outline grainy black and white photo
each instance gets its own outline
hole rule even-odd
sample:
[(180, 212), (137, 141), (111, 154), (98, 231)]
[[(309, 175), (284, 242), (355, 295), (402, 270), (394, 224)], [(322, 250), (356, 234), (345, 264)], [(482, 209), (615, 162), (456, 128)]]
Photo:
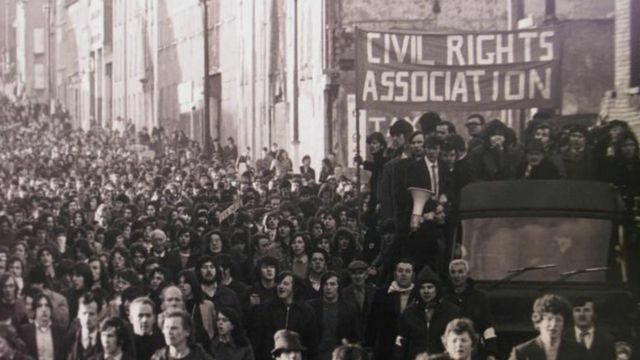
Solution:
[(0, 360), (640, 360), (640, 0), (0, 0)]

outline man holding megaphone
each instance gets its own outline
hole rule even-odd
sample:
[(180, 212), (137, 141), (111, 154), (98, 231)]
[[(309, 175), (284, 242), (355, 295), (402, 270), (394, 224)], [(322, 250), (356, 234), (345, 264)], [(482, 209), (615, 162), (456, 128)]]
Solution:
[(444, 235), (440, 225), (433, 221), (433, 209), (437, 208), (438, 203), (446, 202), (450, 198), (451, 184), (450, 173), (444, 162), (439, 158), (443, 144), (443, 140), (435, 134), (424, 137), (423, 151), (415, 151), (412, 146), (413, 161), (406, 169), (405, 177), (404, 198), (406, 202), (401, 208), (402, 212), (401, 216), (402, 222), (399, 234), (400, 240), (401, 256), (407, 256), (415, 261), (417, 270), (427, 263), (435, 269), (435, 260), (442, 244)]

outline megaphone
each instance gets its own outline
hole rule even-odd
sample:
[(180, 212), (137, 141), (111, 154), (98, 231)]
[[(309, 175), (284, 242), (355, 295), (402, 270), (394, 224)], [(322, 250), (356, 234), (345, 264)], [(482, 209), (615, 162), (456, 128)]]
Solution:
[(422, 220), (422, 216), (425, 204), (435, 193), (425, 188), (409, 187), (408, 190), (410, 193), (413, 200), (413, 206), (411, 218), (410, 223), (410, 227), (411, 231), (416, 231), (419, 227)]

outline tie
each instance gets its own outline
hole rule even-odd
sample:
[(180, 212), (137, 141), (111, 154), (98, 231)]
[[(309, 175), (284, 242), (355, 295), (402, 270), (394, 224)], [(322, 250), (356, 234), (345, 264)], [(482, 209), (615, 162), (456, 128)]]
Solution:
[(436, 164), (432, 164), (431, 169), (431, 179), (432, 189), (434, 193), (434, 197), (438, 198), (437, 197), (439, 189), (438, 188), (438, 181), (437, 166)]
[(579, 335), (580, 343), (586, 347), (584, 348), (588, 348), (587, 346), (586, 339), (589, 334), (587, 331), (581, 331)]

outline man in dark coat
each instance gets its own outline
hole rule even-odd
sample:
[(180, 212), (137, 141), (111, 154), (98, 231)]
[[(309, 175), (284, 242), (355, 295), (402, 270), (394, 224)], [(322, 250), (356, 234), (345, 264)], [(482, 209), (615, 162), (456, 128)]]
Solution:
[(357, 311), (354, 305), (346, 301), (339, 296), (339, 291), (340, 283), (339, 276), (336, 272), (328, 271), (321, 277), (321, 286), (322, 298), (309, 300), (307, 303), (313, 310), (316, 317), (316, 323), (319, 327), (319, 343), (317, 353), (317, 360), (330, 360), (334, 348), (338, 346), (344, 342), (355, 343), (359, 342), (361, 337), (361, 328)]
[(254, 334), (250, 334), (255, 354), (256, 360), (266, 360), (271, 359), (271, 351), (274, 347), (274, 335), (278, 330), (285, 329), (297, 332), (300, 336), (302, 344), (307, 350), (307, 359), (314, 360), (318, 341), (318, 327), (315, 321), (315, 316), (312, 309), (304, 303), (293, 300), (296, 287), (294, 275), (288, 271), (283, 271), (276, 277), (277, 289), (277, 298), (259, 305), (255, 312), (253, 321), (257, 326)]
[(482, 181), (507, 180), (515, 179), (517, 166), (521, 158), (520, 154), (514, 149), (516, 139), (514, 131), (508, 127), (498, 119), (494, 119), (487, 124), (480, 137), (483, 140), (481, 145), (469, 150), (469, 162), (471, 173), (471, 182)]
[(548, 360), (552, 359), (573, 360), (583, 360), (588, 358), (585, 347), (576, 343), (573, 339), (563, 337), (563, 332), (565, 323), (569, 323), (571, 318), (571, 306), (567, 300), (559, 296), (550, 294), (545, 294), (534, 301), (532, 319), (534, 326), (540, 333), (536, 338), (516, 346), (512, 350), (509, 360)]
[(587, 360), (612, 360), (616, 358), (615, 349), (615, 339), (611, 334), (596, 326), (595, 321), (597, 317), (594, 300), (587, 297), (578, 297), (573, 302), (572, 307), (574, 327), (568, 330), (569, 336), (587, 349), (588, 356)]
[[(406, 180), (403, 191), (406, 205), (399, 209), (402, 217), (398, 224), (398, 237), (400, 244), (400, 257), (407, 257), (413, 260), (417, 272), (425, 265), (429, 265), (433, 269), (442, 268), (436, 263), (442, 257), (445, 246), (444, 235), (441, 228), (432, 221), (425, 221), (425, 214), (437, 212), (438, 200), (452, 199), (451, 190), (451, 175), (446, 164), (440, 158), (441, 149), (444, 143), (442, 139), (436, 135), (429, 135), (424, 140), (424, 151), (420, 154), (412, 145), (412, 150), (423, 156), (416, 156), (414, 161), (407, 166), (405, 176)], [(413, 215), (413, 199), (408, 189), (410, 187), (428, 189), (433, 193), (428, 205), (423, 207), (422, 214), (417, 217)], [(417, 221), (414, 225), (414, 216)]]
[(574, 125), (569, 130), (569, 143), (567, 149), (563, 151), (561, 155), (563, 163), (567, 173), (567, 178), (578, 180), (587, 180), (596, 179), (596, 160), (592, 150), (587, 145), (588, 128), (583, 125)]
[(233, 290), (230, 289), (220, 283), (221, 276), (214, 258), (208, 255), (203, 255), (198, 260), (195, 268), (198, 279), (201, 285), (202, 294), (204, 299), (212, 301), (217, 308), (224, 307), (230, 307), (241, 313), (242, 309), (238, 297)]
[(49, 298), (43, 294), (34, 295), (33, 302), (33, 307), (35, 315), (35, 319), (33, 323), (29, 323), (21, 326), (19, 330), (20, 336), (25, 344), (29, 355), (35, 359), (48, 358), (55, 360), (62, 360), (66, 358), (66, 351), (63, 337), (58, 335), (65, 333), (65, 328), (52, 322), (53, 307)]
[(544, 145), (538, 140), (534, 139), (529, 142), (526, 147), (526, 161), (523, 161), (518, 167), (517, 174), (518, 178), (521, 178), (535, 180), (546, 180), (559, 179), (560, 175), (559, 171), (555, 164), (549, 159), (544, 151)]
[(100, 325), (100, 329), (102, 350), (98, 354), (91, 358), (91, 360), (115, 359), (126, 360), (140, 359), (136, 356), (130, 330), (124, 320), (116, 317), (111, 317), (103, 320)]
[(400, 315), (415, 298), (413, 281), (414, 277), (414, 265), (410, 260), (402, 259), (396, 264), (394, 272), (394, 279), (389, 287), (380, 289), (375, 293), (372, 304), (372, 310), (367, 320), (365, 339), (365, 344), (373, 349), (374, 360), (387, 360), (392, 358), (395, 340), (398, 333), (398, 320)]
[(193, 248), (193, 244), (196, 235), (191, 230), (184, 228), (178, 232), (177, 236), (178, 248), (168, 253), (164, 260), (164, 264), (169, 270), (170, 268), (172, 274), (177, 274), (182, 270), (195, 267), (197, 258), (196, 253)]
[(129, 306), (129, 319), (133, 329), (133, 339), (136, 351), (136, 358), (142, 360), (149, 360), (156, 351), (166, 346), (164, 337), (156, 324), (156, 315), (154, 311), (155, 304), (148, 297), (141, 297), (133, 300)]
[(381, 176), (378, 183), (378, 189), (371, 189), (371, 191), (377, 191), (377, 198), (379, 202), (382, 220), (389, 219), (394, 219), (397, 212), (396, 205), (396, 194), (395, 190), (397, 187), (396, 183), (402, 176), (398, 171), (398, 162), (402, 159), (409, 157), (408, 148), (405, 144), (413, 131), (413, 127), (407, 120), (401, 119), (393, 124), (389, 129), (392, 141), (390, 149), (396, 150), (394, 154), (389, 154), (390, 160), (383, 167)]
[(81, 296), (80, 295), (77, 316), (79, 320), (79, 327), (71, 327), (66, 336), (66, 348), (68, 352), (67, 360), (86, 360), (100, 353), (102, 350), (99, 331), (99, 314), (101, 313), (104, 302), (96, 292), (90, 291)]
[(483, 342), (478, 350), (482, 356), (486, 356), (486, 360), (495, 360), (497, 355), (497, 339), (492, 316), (490, 310), (490, 305), (488, 296), (483, 292), (475, 288), (473, 280), (469, 276), (469, 263), (463, 259), (455, 259), (449, 265), (449, 286), (444, 289), (443, 297), (453, 303), (460, 307), (463, 316), (471, 319)]
[[(447, 198), (451, 198), (451, 176), (447, 164), (440, 159), (441, 152), (444, 145), (444, 141), (436, 135), (428, 135), (424, 140), (424, 156), (415, 157), (417, 161), (413, 162), (407, 169), (406, 178), (406, 187), (413, 187), (425, 188), (431, 191), (434, 199), (439, 200), (443, 195)], [(404, 209), (411, 211), (412, 202), (410, 200), (408, 209)], [(406, 195), (411, 196), (405, 187), (404, 191)], [(405, 215), (407, 218), (410, 213)]]
[(361, 334), (365, 334), (366, 330), (365, 329), (366, 321), (370, 313), (373, 300), (376, 289), (375, 287), (367, 283), (368, 271), (369, 266), (363, 260), (353, 260), (348, 266), (349, 275), (352, 283), (348, 286), (343, 288), (340, 295), (343, 300), (352, 303), (356, 308), (361, 326)]
[(394, 360), (408, 360), (415, 359), (416, 355), (423, 353), (434, 354), (444, 351), (444, 347), (441, 338), (444, 334), (448, 323), (461, 315), (460, 308), (442, 297), (442, 283), (437, 275), (428, 267), (424, 267), (417, 277), (415, 284), (418, 295), (415, 302), (409, 306), (400, 316), (398, 328), (398, 336), (395, 343)]

